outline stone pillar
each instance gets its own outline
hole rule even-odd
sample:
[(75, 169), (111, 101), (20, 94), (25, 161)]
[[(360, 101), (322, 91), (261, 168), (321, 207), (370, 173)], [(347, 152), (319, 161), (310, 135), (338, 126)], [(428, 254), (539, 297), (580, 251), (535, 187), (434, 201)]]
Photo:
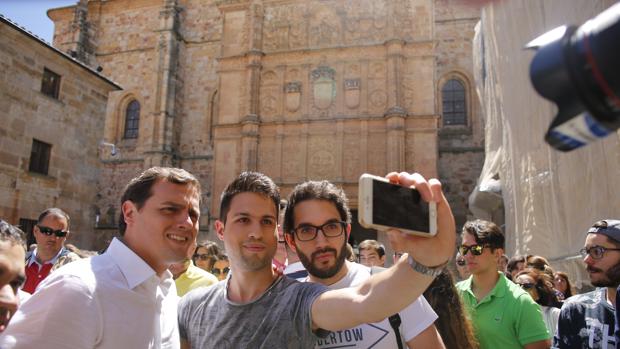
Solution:
[(241, 132), (242, 137), (241, 140), (241, 169), (255, 171), (258, 169), (258, 141), (259, 121), (257, 116), (247, 115), (241, 122), (242, 127)]
[(71, 24), (71, 29), (73, 38), (69, 45), (68, 54), (80, 61), (94, 68), (94, 61), (92, 61), (95, 46), (91, 39), (93, 37), (93, 33), (91, 33), (91, 23), (88, 19), (88, 0), (80, 0), (75, 7), (73, 20)]
[(145, 149), (145, 164), (152, 165), (171, 165), (172, 159), (175, 109), (176, 77), (176, 68), (178, 57), (178, 31), (179, 21), (178, 16), (179, 10), (175, 0), (166, 0), (160, 14), (159, 40), (157, 50), (157, 57), (158, 61), (156, 90), (154, 95), (155, 99), (154, 108), (151, 120), (153, 124), (152, 131), (150, 138), (146, 140)]
[(261, 4), (253, 3), (249, 9), (249, 15), (250, 19), (247, 30), (249, 34), (249, 50), (246, 54), (247, 63), (246, 67), (247, 85), (247, 99), (245, 115), (241, 121), (242, 128), (241, 155), (241, 168), (244, 170), (251, 170), (256, 171), (258, 168), (258, 147), (260, 120), (259, 110), (260, 92), (260, 75), (262, 67), (262, 58), (265, 54), (261, 51), (262, 47), (262, 33), (263, 9)]
[(403, 49), (404, 41), (396, 39), (386, 41), (385, 45), (386, 49), (387, 67), (388, 104), (388, 110), (385, 115), (390, 114), (392, 109), (395, 109), (397, 113), (406, 112), (403, 107), (403, 101), (401, 83), (402, 69), (403, 65), (402, 63), (404, 59), (402, 51)]
[(405, 159), (405, 152), (406, 148), (405, 139), (405, 114), (400, 114), (394, 113), (390, 115), (386, 115), (387, 141), (387, 159), (386, 163), (388, 172), (395, 171), (404, 171), (406, 166)]
[(404, 171), (406, 166), (405, 157), (406, 148), (405, 139), (405, 119), (407, 115), (407, 111), (402, 107), (402, 93), (400, 77), (402, 74), (402, 65), (403, 56), (402, 52), (404, 43), (402, 40), (394, 39), (386, 42), (387, 68), (388, 104), (388, 108), (384, 114), (386, 120), (387, 138), (387, 171)]

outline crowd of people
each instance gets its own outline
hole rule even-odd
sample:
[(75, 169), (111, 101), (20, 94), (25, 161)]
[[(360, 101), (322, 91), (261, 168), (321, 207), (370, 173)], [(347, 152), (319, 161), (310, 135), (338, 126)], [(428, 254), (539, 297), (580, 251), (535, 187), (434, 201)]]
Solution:
[[(307, 181), (296, 186), (285, 201), (271, 178), (257, 172), (244, 172), (232, 180), (221, 195), (219, 216), (214, 225), (219, 242), (197, 242), (201, 189), (198, 179), (183, 169), (154, 167), (131, 180), (122, 195), (118, 237), (113, 239), (102, 254), (81, 250), (65, 242), (71, 235), (69, 214), (57, 207), (42, 211), (32, 232), (37, 243), (26, 251), (24, 235), (18, 228), (0, 220), (0, 348), (247, 348), (513, 348), (616, 348), (615, 326), (616, 290), (620, 283), (620, 221), (609, 219), (596, 222), (584, 235), (584, 246), (580, 253), (595, 291), (577, 294), (566, 273), (554, 270), (546, 258), (534, 255), (506, 257), (504, 232), (493, 222), (473, 219), (460, 228), (460, 243), (456, 244), (455, 222), (438, 180), (427, 180), (418, 174), (392, 173), (387, 176), (392, 182), (407, 186), (415, 185), (425, 200), (437, 202), (438, 235), (431, 238), (416, 237), (393, 230), (387, 232), (395, 254), (387, 257), (385, 246), (374, 240), (365, 240), (354, 248), (350, 245), (351, 215), (345, 191), (329, 181)], [(394, 265), (386, 269), (390, 257)]]

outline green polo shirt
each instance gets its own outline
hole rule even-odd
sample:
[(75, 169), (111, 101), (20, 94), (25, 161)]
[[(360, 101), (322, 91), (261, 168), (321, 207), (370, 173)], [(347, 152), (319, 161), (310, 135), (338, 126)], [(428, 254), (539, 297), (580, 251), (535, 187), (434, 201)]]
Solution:
[(530, 296), (526, 291), (506, 278), (503, 273), (499, 273), (500, 277), (496, 285), (479, 303), (471, 289), (473, 276), (456, 284), (456, 287), (460, 294), (467, 312), (473, 323), (481, 349), (502, 349), (521, 348), (527, 344), (551, 338), (544, 322), (540, 307)]

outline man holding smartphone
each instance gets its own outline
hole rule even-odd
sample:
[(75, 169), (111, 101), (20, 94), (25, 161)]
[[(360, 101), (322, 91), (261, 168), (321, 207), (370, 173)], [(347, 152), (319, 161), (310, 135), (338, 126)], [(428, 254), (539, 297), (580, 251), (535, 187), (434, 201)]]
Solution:
[(230, 259), (231, 273), (227, 280), (205, 289), (197, 289), (187, 294), (179, 303), (179, 330), (183, 348), (231, 347), (264, 348), (313, 348), (319, 338), (324, 338), (325, 332), (349, 329), (363, 323), (379, 321), (396, 313), (417, 299), (440, 272), (454, 253), (455, 225), (450, 208), (437, 180), (426, 181), (420, 174), (392, 173), (387, 176), (390, 181), (408, 187), (415, 185), (425, 200), (437, 202), (438, 218), (438, 235), (429, 238), (406, 236), (394, 230), (389, 234), (395, 249), (409, 253), (394, 266), (369, 278), (356, 287), (328, 291), (323, 285), (299, 282), (276, 274), (272, 268), (271, 260), (275, 254), (277, 242), (277, 222), (280, 199), (279, 189), (269, 177), (255, 172), (244, 172), (229, 184), (222, 195), (219, 220), (214, 223), (218, 237), (223, 240)]
[[(291, 248), (295, 250), (310, 276), (305, 281), (319, 283), (331, 289), (339, 289), (358, 285), (371, 277), (371, 268), (345, 260), (346, 245), (351, 231), (351, 216), (344, 191), (328, 181), (309, 181), (296, 186), (290, 195), (284, 219), (284, 229), (287, 242)], [(357, 348), (404, 348), (403, 341), (410, 348), (444, 348), (443, 343), (433, 323), (437, 316), (424, 297), (420, 297), (400, 312), (382, 320), (371, 324), (364, 324), (348, 330), (344, 335), (333, 334), (317, 341), (316, 348), (350, 347)], [(346, 336), (347, 332), (354, 334)]]

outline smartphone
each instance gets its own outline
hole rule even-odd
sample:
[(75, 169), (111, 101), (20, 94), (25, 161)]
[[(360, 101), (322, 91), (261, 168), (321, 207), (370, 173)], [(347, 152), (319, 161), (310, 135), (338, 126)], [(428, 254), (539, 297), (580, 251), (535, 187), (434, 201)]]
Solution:
[(419, 192), (413, 187), (409, 188), (391, 183), (385, 178), (363, 173), (359, 180), (358, 215), (359, 223), (366, 228), (381, 230), (396, 229), (414, 235), (429, 237), (436, 235), (437, 231), (437, 215), (435, 202), (428, 203), (423, 200)]

